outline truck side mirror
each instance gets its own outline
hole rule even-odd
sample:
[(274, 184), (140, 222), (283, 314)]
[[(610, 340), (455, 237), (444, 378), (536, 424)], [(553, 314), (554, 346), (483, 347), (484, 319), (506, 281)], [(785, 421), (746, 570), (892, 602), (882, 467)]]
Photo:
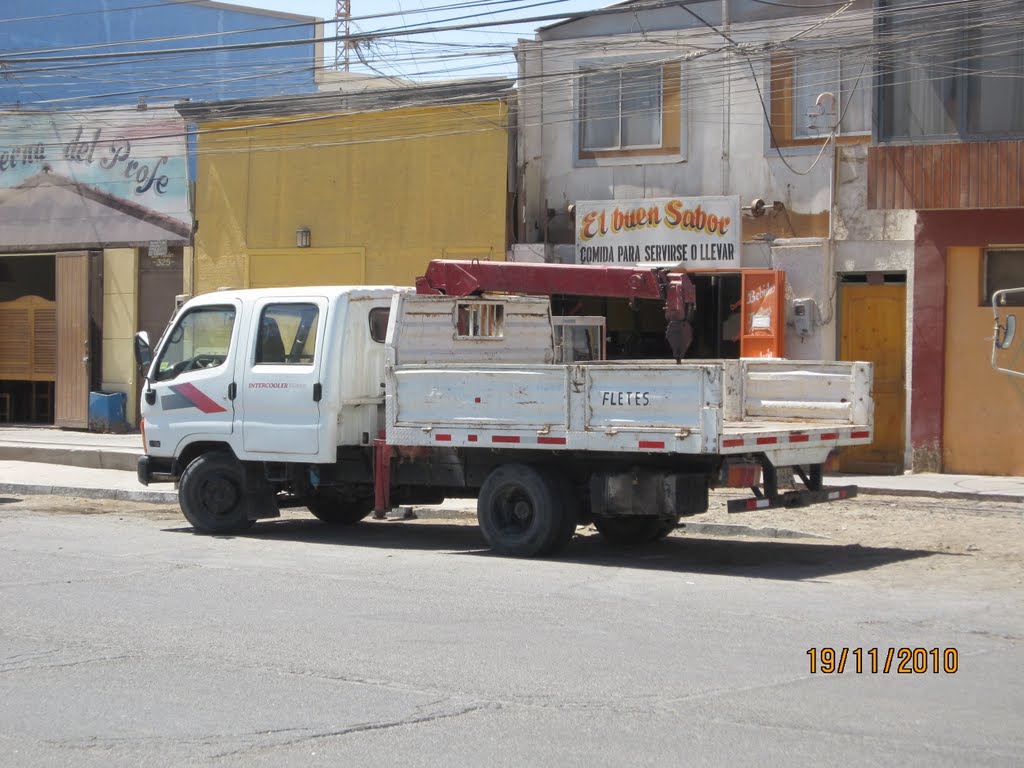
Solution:
[(134, 353), (135, 358), (138, 365), (148, 368), (152, 361), (152, 352), (149, 341), (147, 331), (140, 331), (135, 336), (133, 341)]
[(997, 323), (995, 344), (1001, 349), (1008, 349), (1014, 341), (1016, 320), (1015, 315), (1011, 314), (1006, 317), (1005, 326), (1001, 326)]

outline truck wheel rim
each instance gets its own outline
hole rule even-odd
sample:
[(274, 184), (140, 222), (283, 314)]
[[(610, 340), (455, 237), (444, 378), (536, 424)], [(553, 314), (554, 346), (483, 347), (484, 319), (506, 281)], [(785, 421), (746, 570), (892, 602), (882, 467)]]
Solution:
[(237, 505), (239, 497), (236, 485), (228, 477), (218, 476), (209, 480), (203, 484), (201, 491), (201, 500), (204, 508), (211, 514), (218, 516), (224, 516), (230, 513)]
[(521, 533), (527, 531), (534, 520), (534, 509), (529, 499), (523, 494), (515, 489), (509, 489), (501, 494), (497, 501), (497, 520), (498, 526), (504, 533)]

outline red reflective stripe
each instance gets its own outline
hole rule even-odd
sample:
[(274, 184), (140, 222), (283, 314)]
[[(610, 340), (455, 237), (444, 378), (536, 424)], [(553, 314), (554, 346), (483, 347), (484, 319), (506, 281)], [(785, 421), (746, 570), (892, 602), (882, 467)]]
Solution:
[(567, 443), (567, 439), (563, 437), (544, 437), (542, 436), (537, 438), (537, 443), (542, 444), (564, 445)]
[(727, 439), (723, 441), (723, 447), (736, 447), (741, 446), (745, 443), (743, 439)]
[(639, 448), (656, 449), (662, 449), (665, 447), (665, 443), (662, 441), (639, 441)]
[(478, 436), (474, 434), (470, 434), (467, 438), (469, 442), (477, 442), (478, 438)]
[(481, 398), (479, 397), (475, 397), (474, 399), (474, 403), (481, 403)]
[(450, 434), (435, 434), (435, 440), (440, 441), (451, 441), (452, 438)]
[(753, 499), (747, 501), (746, 506), (747, 510), (756, 509), (757, 507), (757, 500)]
[(777, 443), (777, 437), (759, 437), (756, 441), (757, 445), (768, 444), (773, 444)]
[(808, 435), (790, 435), (788, 439), (790, 443), (802, 442), (806, 442), (810, 439)]
[(493, 443), (520, 443), (520, 436), (498, 435), (494, 435), (491, 439)]
[(856, 439), (861, 438), (865, 438), (870, 437), (870, 431), (858, 431), (851, 433), (851, 438)]
[(184, 397), (203, 413), (217, 413), (226, 411), (226, 409), (213, 400), (193, 384), (187, 383), (186, 384), (174, 385), (169, 388)]
[(823, 440), (831, 440), (839, 438), (839, 434), (834, 432), (828, 433), (822, 433), (819, 437)]

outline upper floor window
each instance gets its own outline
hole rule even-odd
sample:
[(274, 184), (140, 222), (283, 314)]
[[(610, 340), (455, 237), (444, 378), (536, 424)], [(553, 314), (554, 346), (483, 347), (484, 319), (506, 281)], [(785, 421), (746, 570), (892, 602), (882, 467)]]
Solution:
[(578, 143), (580, 159), (595, 159), (604, 157), (679, 154), (681, 150), (680, 87), (680, 70), (678, 65), (636, 64), (609, 60), (586, 65), (580, 73), (578, 89)]
[(771, 64), (771, 137), (776, 147), (818, 146), (834, 131), (841, 143), (869, 142), (870, 138), (870, 98), (871, 73), (866, 52), (854, 50), (826, 51), (797, 49), (774, 55)]
[(998, 24), (986, 16), (986, 9), (952, 3), (927, 9), (916, 0), (880, 0), (879, 34), (882, 47), (879, 81), (879, 139), (884, 140), (1004, 138), (1024, 136), (1024, 32), (1018, 24)]

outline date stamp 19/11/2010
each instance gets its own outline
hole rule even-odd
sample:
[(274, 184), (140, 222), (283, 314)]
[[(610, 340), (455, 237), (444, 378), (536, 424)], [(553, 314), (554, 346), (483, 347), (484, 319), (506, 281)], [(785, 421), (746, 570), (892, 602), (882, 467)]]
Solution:
[(853, 672), (857, 674), (927, 674), (952, 674), (958, 672), (958, 652), (956, 648), (892, 647), (887, 648), (869, 647), (813, 647), (805, 651), (809, 659), (811, 674), (841, 674), (845, 672)]

